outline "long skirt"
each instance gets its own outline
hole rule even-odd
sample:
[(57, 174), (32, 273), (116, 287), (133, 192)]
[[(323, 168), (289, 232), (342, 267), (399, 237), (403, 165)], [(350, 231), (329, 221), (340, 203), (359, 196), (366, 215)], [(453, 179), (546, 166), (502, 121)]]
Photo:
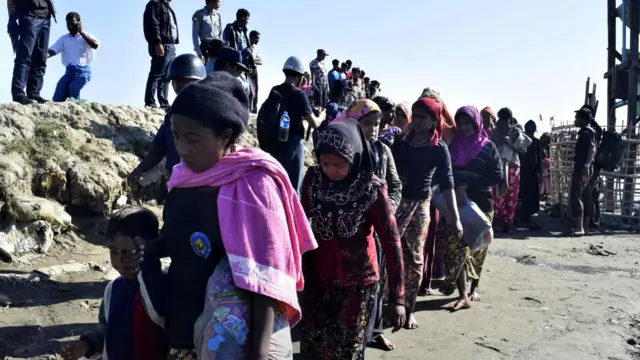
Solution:
[(423, 275), (424, 269), (424, 249), (430, 218), (429, 211), (430, 199), (422, 200), (412, 200), (402, 199), (396, 212), (396, 216), (399, 232), (402, 236), (402, 243), (405, 275), (405, 306), (408, 312), (413, 312)]
[(301, 330), (302, 336), (300, 346), (300, 353), (303, 360), (364, 360), (365, 341), (368, 324), (375, 297), (376, 283), (365, 286), (353, 286), (326, 288), (320, 287), (306, 287), (302, 295), (302, 309), (303, 315)]
[(386, 271), (384, 252), (379, 240), (377, 234), (373, 234), (376, 241), (376, 252), (378, 261), (379, 279), (375, 291), (375, 298), (373, 307), (371, 312), (367, 331), (366, 342), (367, 344), (377, 337), (384, 334), (383, 304), (385, 297)]
[(439, 261), (441, 259), (436, 251), (437, 247), (436, 243), (437, 239), (436, 235), (439, 216), (438, 210), (431, 204), (430, 211), (430, 221), (428, 229), (427, 238), (424, 253), (425, 264), (424, 269), (424, 273), (421, 286), (421, 291), (427, 291), (430, 287), (433, 279), (441, 276), (444, 271), (444, 264)]
[[(444, 282), (445, 288), (453, 288), (464, 265), (466, 265), (466, 273), (468, 281), (475, 280), (479, 280), (481, 275), (488, 251), (488, 247), (472, 252), (463, 239), (451, 230), (447, 225), (445, 219), (440, 219), (438, 227), (438, 238), (444, 253), (445, 267), (445, 278)], [(493, 212), (485, 213), (490, 222), (493, 217)]]
[(495, 203), (494, 206), (495, 218), (507, 226), (509, 226), (513, 224), (515, 220), (518, 201), (518, 196), (520, 184), (520, 167), (511, 165), (509, 165), (508, 178), (508, 188), (505, 194), (501, 197), (495, 196), (494, 199)]

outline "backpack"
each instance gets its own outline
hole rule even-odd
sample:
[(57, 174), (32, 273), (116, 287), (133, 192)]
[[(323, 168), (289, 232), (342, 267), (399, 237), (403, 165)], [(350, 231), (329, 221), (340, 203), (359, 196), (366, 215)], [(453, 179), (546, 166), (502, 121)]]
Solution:
[[(282, 148), (282, 144), (278, 139), (280, 120), (286, 108), (286, 99), (295, 91), (281, 86), (275, 86), (271, 91), (266, 101), (260, 107), (257, 117), (257, 135), (260, 148), (269, 153), (276, 153)], [(291, 119), (293, 125), (294, 119)]]
[(595, 163), (603, 169), (607, 171), (613, 171), (619, 167), (624, 157), (624, 146), (620, 134), (612, 131), (606, 131), (602, 133), (602, 139), (595, 158)]

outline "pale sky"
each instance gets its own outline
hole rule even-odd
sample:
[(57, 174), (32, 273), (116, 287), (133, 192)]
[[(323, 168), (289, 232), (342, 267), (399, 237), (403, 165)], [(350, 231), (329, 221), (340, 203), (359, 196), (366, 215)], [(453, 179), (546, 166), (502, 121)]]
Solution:
[[(573, 118), (573, 111), (583, 105), (585, 80), (590, 76), (598, 85), (598, 97), (602, 104), (598, 116), (599, 123), (605, 123), (606, 84), (602, 76), (606, 71), (606, 0), (459, 0), (455, 1), (399, 0), (388, 2), (377, 0), (278, 0), (222, 0), (221, 10), (223, 26), (234, 20), (236, 10), (242, 7), (252, 12), (248, 29), (262, 33), (260, 48), (264, 64), (260, 69), (260, 101), (264, 100), (270, 88), (282, 82), (282, 66), (288, 56), (295, 55), (311, 61), (320, 47), (330, 54), (326, 62), (327, 68), (334, 57), (342, 61), (350, 59), (370, 77), (381, 82), (384, 94), (397, 102), (415, 100), (423, 88), (431, 87), (439, 91), (452, 112), (462, 105), (490, 106), (495, 110), (508, 105), (520, 122), (535, 118), (540, 130), (547, 130), (550, 117), (569, 120)], [(142, 30), (142, 16), (146, 0), (114, 0), (108, 1), (54, 0), (58, 11), (58, 24), (53, 23), (50, 44), (67, 32), (64, 19), (67, 12), (75, 11), (81, 14), (85, 30), (102, 41), (93, 65), (93, 79), (81, 93), (88, 100), (115, 104), (144, 105), (144, 89), (150, 61)], [(205, 0), (175, 0), (171, 3), (178, 17), (180, 37), (177, 53), (193, 52), (191, 37), (191, 17), (196, 10), (204, 6)], [(9, 37), (0, 35), (0, 47), (6, 49), (0, 56), (0, 82), (6, 91), (0, 92), (0, 102), (11, 101), (10, 88), (13, 63)], [(51, 98), (57, 81), (65, 70), (57, 56), (49, 60), (42, 97)], [(537, 121), (540, 113), (545, 121)]]

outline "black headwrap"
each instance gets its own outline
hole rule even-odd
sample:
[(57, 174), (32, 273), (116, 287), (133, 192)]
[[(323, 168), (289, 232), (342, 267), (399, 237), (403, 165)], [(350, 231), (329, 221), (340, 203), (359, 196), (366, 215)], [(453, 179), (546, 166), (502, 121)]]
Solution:
[(338, 182), (332, 181), (326, 176), (318, 164), (315, 168), (315, 175), (309, 193), (311, 201), (309, 217), (313, 231), (323, 240), (328, 240), (335, 237), (348, 238), (354, 236), (365, 219), (365, 212), (376, 202), (378, 189), (385, 183), (374, 175), (375, 166), (370, 146), (361, 126), (354, 119), (346, 119), (337, 122), (333, 122), (320, 133), (316, 149), (316, 156), (326, 153), (331, 153), (343, 157), (351, 164), (350, 172), (344, 180)]
[(235, 138), (246, 130), (249, 118), (248, 107), (248, 98), (240, 81), (235, 77), (226, 72), (214, 72), (213, 74), (202, 80), (187, 85), (176, 97), (170, 109), (169, 114), (183, 115), (201, 123), (205, 126), (212, 128), (217, 133), (226, 129), (231, 129)]

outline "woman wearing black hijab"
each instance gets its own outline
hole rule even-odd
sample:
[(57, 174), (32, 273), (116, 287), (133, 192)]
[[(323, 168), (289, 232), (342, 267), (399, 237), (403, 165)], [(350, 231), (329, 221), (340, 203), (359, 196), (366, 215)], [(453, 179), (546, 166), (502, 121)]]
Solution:
[(319, 247), (303, 256), (303, 269), (305, 285), (301, 303), (303, 314), (302, 326), (301, 355), (307, 360), (363, 359), (367, 326), (373, 306), (379, 274), (375, 241), (372, 233), (377, 233), (385, 255), (389, 286), (390, 319), (394, 325), (394, 331), (399, 330), (405, 323), (403, 259), (398, 229), (384, 182), (376, 176), (371, 150), (361, 126), (352, 118), (332, 122), (319, 135), (316, 150), (318, 165), (308, 169), (303, 181), (302, 202)]

